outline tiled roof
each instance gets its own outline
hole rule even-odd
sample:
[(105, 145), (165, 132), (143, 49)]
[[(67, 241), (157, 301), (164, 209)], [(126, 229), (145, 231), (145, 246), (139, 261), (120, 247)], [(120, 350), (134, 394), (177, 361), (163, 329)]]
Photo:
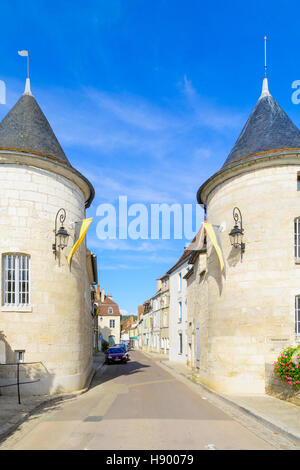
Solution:
[(169, 273), (168, 274), (172, 272), (181, 264), (185, 261), (192, 252), (192, 250), (185, 249), (183, 254), (182, 255), (178, 260), (170, 269), (167, 273)]
[[(99, 315), (105, 316), (106, 315), (111, 316), (113, 315), (120, 316), (120, 313), (118, 304), (115, 302), (109, 297), (105, 296), (104, 301), (105, 302), (98, 302), (99, 310)], [(109, 308), (112, 308), (114, 312), (110, 313), (109, 313)]]
[(4, 150), (22, 152), (45, 157), (55, 160), (66, 165), (71, 166), (50, 125), (35, 99), (32, 95), (24, 94), (4, 118), (0, 124), (0, 150)]
[(267, 91), (267, 94), (261, 96), (257, 102), (240, 135), (221, 169), (200, 186), (197, 193), (197, 200), (199, 204), (203, 204), (202, 193), (208, 182), (212, 180), (216, 175), (220, 175), (225, 170), (256, 158), (262, 159), (267, 158), (272, 154), (294, 151), (300, 151), (300, 131), (293, 123), (271, 95)]
[(246, 123), (236, 143), (229, 154), (222, 168), (238, 162), (247, 160), (247, 158), (255, 155), (272, 151), (285, 150), (300, 149), (300, 132), (280, 106), (277, 103), (270, 94), (259, 99), (254, 109)]

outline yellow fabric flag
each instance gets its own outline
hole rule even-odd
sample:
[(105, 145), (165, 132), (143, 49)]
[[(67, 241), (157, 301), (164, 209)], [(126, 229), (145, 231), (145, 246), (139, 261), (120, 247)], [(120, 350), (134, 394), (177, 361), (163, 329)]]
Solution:
[(209, 237), (216, 251), (220, 262), (221, 270), (222, 271), (224, 267), (224, 265), (223, 254), (214, 230), (212, 224), (209, 224), (205, 222), (203, 222), (203, 225), (206, 230), (207, 234)]
[(68, 256), (68, 258), (67, 260), (69, 265), (74, 252), (75, 253), (82, 242), (89, 227), (92, 221), (92, 218), (88, 218), (90, 219), (83, 219), (82, 224), (80, 230), (79, 237), (75, 244), (73, 246)]

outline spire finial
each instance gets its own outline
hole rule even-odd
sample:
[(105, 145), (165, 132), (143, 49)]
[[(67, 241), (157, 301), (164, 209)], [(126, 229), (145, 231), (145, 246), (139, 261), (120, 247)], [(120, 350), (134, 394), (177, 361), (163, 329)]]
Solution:
[(270, 94), (268, 88), (267, 69), (267, 63), (266, 48), (266, 44), (267, 38), (265, 35), (264, 40), (264, 54), (265, 60), (264, 73), (264, 77), (263, 82), (262, 91), (261, 95), (259, 99), (260, 99), (266, 96), (270, 96)]
[(24, 95), (28, 95), (32, 96), (30, 85), (29, 70), (29, 57), (28, 50), (21, 50), (23, 51), (18, 51), (18, 53), (20, 56), (24, 56), (27, 57), (27, 75), (25, 88)]
[(266, 44), (267, 38), (265, 35), (264, 39), (265, 49), (265, 79), (267, 76), (267, 63), (266, 48)]

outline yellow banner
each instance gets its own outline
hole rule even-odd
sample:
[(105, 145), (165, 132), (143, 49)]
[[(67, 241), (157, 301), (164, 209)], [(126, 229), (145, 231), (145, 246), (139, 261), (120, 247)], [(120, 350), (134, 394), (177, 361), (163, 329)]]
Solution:
[(222, 251), (220, 246), (219, 245), (216, 235), (212, 226), (212, 224), (209, 224), (205, 222), (203, 222), (203, 225), (217, 253), (219, 259), (221, 270), (222, 271), (224, 267), (224, 263)]
[(92, 218), (88, 218), (90, 219), (83, 219), (83, 220), (80, 231), (78, 240), (76, 242), (73, 246), (68, 256), (68, 258), (67, 260), (69, 264), (74, 253), (75, 253), (82, 242), (89, 227), (92, 221)]

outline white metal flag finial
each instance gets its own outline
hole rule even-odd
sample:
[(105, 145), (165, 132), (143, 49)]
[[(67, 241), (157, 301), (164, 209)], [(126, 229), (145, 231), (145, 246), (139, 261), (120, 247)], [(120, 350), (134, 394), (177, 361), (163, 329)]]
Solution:
[(267, 65), (266, 50), (266, 44), (267, 38), (265, 35), (264, 39), (265, 43), (264, 41), (265, 47), (265, 79), (267, 76), (267, 71), (266, 73), (267, 69)]
[(23, 51), (18, 51), (18, 53), (20, 56), (27, 57), (27, 75), (25, 89), (24, 94), (26, 95), (30, 95), (32, 96), (30, 85), (29, 70), (29, 57), (28, 50), (21, 50)]
[(270, 94), (268, 88), (267, 70), (267, 66), (266, 49), (266, 44), (267, 38), (265, 35), (264, 40), (264, 55), (265, 59), (264, 74), (263, 84), (262, 91), (260, 98), (260, 99), (266, 96), (270, 96)]

